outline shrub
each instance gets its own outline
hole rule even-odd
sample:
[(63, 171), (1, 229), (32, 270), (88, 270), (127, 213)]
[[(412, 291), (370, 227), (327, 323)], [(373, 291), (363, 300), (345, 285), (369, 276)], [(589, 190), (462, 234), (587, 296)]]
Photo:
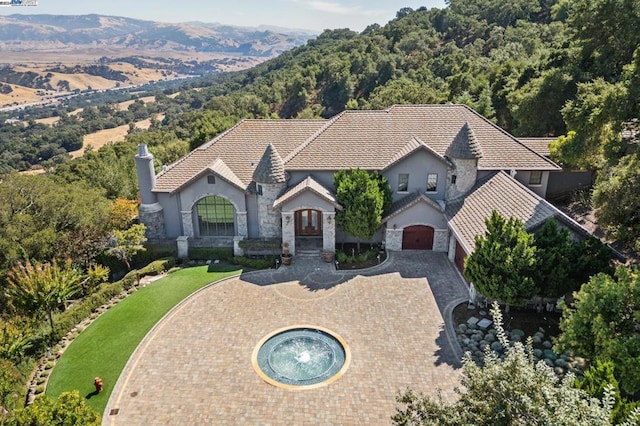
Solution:
[(146, 250), (138, 253), (134, 256), (131, 263), (136, 268), (149, 264), (156, 260), (166, 258), (173, 258), (177, 257), (177, 250), (175, 246), (159, 245), (149, 244), (145, 246)]
[(246, 257), (238, 256), (231, 259), (231, 264), (243, 266), (253, 269), (267, 269), (275, 265), (275, 257), (271, 256), (271, 257), (252, 259)]
[(193, 247), (189, 249), (189, 254), (188, 252), (189, 259), (196, 260), (212, 260), (217, 259), (226, 261), (230, 261), (233, 257), (233, 249), (224, 247)]
[(77, 391), (62, 393), (55, 402), (45, 396), (37, 398), (34, 403), (25, 408), (16, 410), (3, 420), (4, 424), (13, 426), (24, 425), (80, 425), (91, 426), (100, 424), (100, 416), (87, 405), (85, 399), (79, 395), (79, 392)]
[(349, 256), (348, 258), (347, 254), (342, 251), (339, 251), (336, 255), (336, 259), (341, 263), (347, 263)]
[[(24, 382), (26, 379), (24, 375), (10, 362), (6, 360), (0, 359), (0, 407), (10, 410), (17, 406), (24, 396)], [(0, 419), (2, 415), (0, 411)]]

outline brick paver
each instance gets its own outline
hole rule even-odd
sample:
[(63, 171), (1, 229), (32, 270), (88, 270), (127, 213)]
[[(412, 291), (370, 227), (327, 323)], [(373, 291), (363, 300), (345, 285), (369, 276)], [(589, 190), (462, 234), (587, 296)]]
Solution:
[[(444, 254), (429, 252), (393, 253), (387, 262), (361, 275), (331, 270), (331, 265), (307, 260), (273, 271), (248, 274), (209, 286), (189, 298), (176, 308), (149, 333), (129, 361), (115, 388), (105, 412), (103, 424), (134, 425), (186, 424), (193, 425), (247, 424), (251, 425), (336, 424), (370, 425), (389, 424), (395, 408), (395, 397), (399, 391), (409, 387), (433, 396), (441, 389), (444, 399), (455, 399), (453, 389), (459, 382), (459, 348), (443, 318), (450, 318), (451, 309), (466, 297), (465, 286)], [(331, 330), (347, 340), (352, 356), (351, 364), (343, 376), (329, 385), (311, 390), (291, 391), (272, 386), (262, 381), (252, 368), (251, 356), (258, 340), (276, 329), (299, 324), (317, 325)], [(118, 415), (110, 415), (111, 409), (118, 409)]]

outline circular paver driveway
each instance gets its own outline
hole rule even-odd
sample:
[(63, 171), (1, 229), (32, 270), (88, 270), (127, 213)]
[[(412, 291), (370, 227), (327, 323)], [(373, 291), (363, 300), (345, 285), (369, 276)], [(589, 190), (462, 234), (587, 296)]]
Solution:
[[(104, 418), (104, 424), (134, 425), (179, 424), (358, 424), (364, 425), (389, 424), (395, 408), (395, 395), (408, 387), (435, 396), (439, 387), (445, 399), (454, 399), (453, 388), (459, 381), (459, 364), (455, 346), (451, 343), (443, 319), (443, 314), (465, 295), (464, 285), (444, 255), (436, 253), (414, 253), (395, 256), (370, 276), (340, 276), (316, 269), (306, 279), (278, 282), (287, 272), (251, 274), (217, 283), (198, 292), (176, 308), (150, 332), (131, 358), (112, 394)], [(343, 337), (351, 348), (352, 359), (348, 370), (340, 379), (326, 386), (309, 390), (290, 391), (269, 385), (260, 379), (252, 367), (251, 354), (256, 344), (267, 334), (277, 329), (297, 324), (310, 324), (330, 329)], [(321, 286), (313, 275), (326, 278), (332, 285)]]

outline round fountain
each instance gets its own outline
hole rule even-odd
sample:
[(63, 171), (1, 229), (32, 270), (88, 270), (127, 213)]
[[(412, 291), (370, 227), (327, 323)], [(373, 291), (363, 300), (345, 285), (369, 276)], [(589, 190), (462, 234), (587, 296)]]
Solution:
[(334, 333), (321, 327), (309, 326), (296, 326), (277, 330), (269, 334), (259, 342), (254, 351), (252, 361), (255, 370), (261, 378), (272, 385), (289, 389), (309, 389), (328, 384), (338, 379), (347, 370), (350, 359), (350, 353), (345, 341)]

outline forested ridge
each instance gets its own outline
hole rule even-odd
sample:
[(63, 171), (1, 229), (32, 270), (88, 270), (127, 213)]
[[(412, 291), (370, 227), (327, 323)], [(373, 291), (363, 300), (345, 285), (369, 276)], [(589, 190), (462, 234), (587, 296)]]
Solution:
[[(4, 286), (9, 269), (28, 260), (40, 262), (69, 258), (82, 272), (95, 262), (108, 263), (114, 270), (125, 266), (105, 253), (114, 231), (126, 230), (131, 210), (126, 200), (137, 200), (137, 185), (133, 160), (138, 142), (148, 144), (158, 170), (245, 118), (328, 118), (346, 109), (382, 109), (394, 104), (465, 103), (516, 136), (550, 136), (559, 138), (551, 146), (552, 158), (565, 167), (593, 169), (598, 173), (592, 197), (600, 224), (633, 255), (640, 253), (640, 154), (638, 149), (640, 82), (640, 1), (634, 0), (450, 0), (446, 9), (400, 9), (396, 18), (383, 26), (371, 25), (360, 34), (346, 29), (327, 30), (315, 39), (247, 71), (186, 83), (175, 97), (167, 97), (174, 89), (156, 94), (156, 102), (146, 106), (139, 101), (123, 112), (108, 106), (92, 106), (76, 117), (60, 111), (61, 121), (50, 127), (27, 119), (25, 124), (1, 124), (0, 173), (22, 164), (42, 163), (48, 171), (39, 177), (5, 173), (0, 184), (0, 285)], [(154, 121), (147, 132), (132, 128), (125, 142), (86, 152), (83, 157), (71, 160), (63, 151), (78, 148), (82, 134), (106, 124), (129, 123), (161, 112), (163, 121)], [(45, 345), (40, 342), (6, 349), (29, 321), (6, 310), (1, 312), (5, 334), (0, 336), (0, 357), (13, 361), (36, 355)], [(9, 150), (13, 142), (24, 151)]]

